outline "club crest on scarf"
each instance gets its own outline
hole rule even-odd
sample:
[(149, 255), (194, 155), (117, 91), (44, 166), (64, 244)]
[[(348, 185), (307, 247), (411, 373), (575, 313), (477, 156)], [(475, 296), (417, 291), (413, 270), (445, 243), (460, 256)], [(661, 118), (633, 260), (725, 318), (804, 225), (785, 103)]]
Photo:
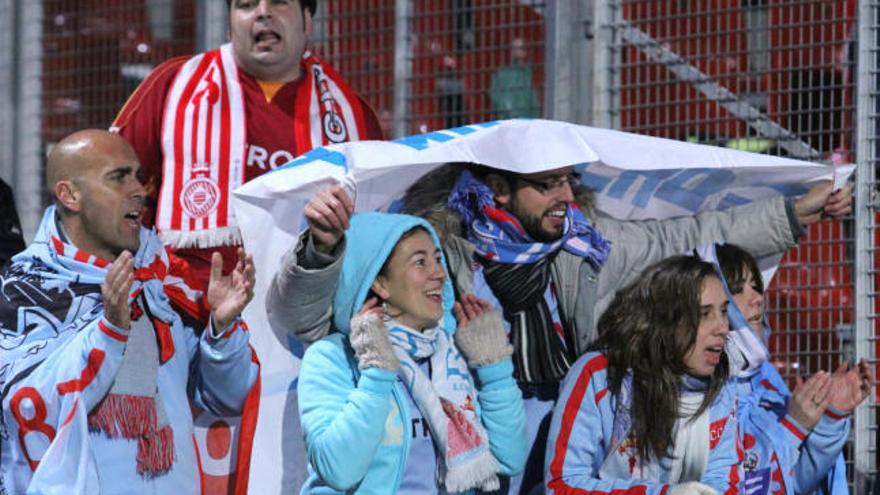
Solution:
[(216, 183), (209, 177), (205, 175), (211, 172), (208, 166), (203, 166), (193, 170), (197, 175), (186, 183), (181, 194), (180, 200), (187, 213), (193, 218), (200, 219), (208, 216), (217, 208), (220, 191)]
[[(330, 82), (320, 63), (313, 63), (311, 68), (318, 91), (318, 98), (321, 105), (320, 111), (322, 115), (321, 120), (323, 131), (328, 140), (332, 143), (338, 143), (345, 142), (348, 137), (348, 132), (344, 121), (341, 116), (341, 109), (330, 88)], [(310, 55), (307, 51), (306, 55), (307, 59)]]
[(448, 200), (448, 206), (461, 215), (467, 228), (468, 240), (474, 244), (476, 252), (483, 258), (499, 263), (516, 264), (526, 264), (533, 263), (560, 249), (584, 258), (597, 270), (604, 264), (611, 250), (610, 244), (573, 203), (567, 204), (562, 235), (558, 240), (547, 243), (536, 242), (524, 229), (518, 218), (503, 210), (495, 208), (493, 191), (484, 183), (475, 178), (469, 171), (464, 171), (459, 178)]
[[(241, 237), (232, 207), (232, 191), (244, 183), (248, 132), (243, 89), (230, 43), (219, 48), (193, 57), (182, 65), (167, 94), (162, 125), (162, 172), (164, 179), (160, 187), (156, 215), (156, 226), (165, 242), (176, 247), (209, 247), (241, 243)], [(358, 140), (366, 134), (366, 122), (357, 96), (334, 70), (309, 52), (305, 52), (300, 63), (305, 79), (298, 86), (293, 110), (295, 118), (292, 132), (296, 149), (286, 150), (294, 156), (299, 156), (315, 148), (350, 140)]]

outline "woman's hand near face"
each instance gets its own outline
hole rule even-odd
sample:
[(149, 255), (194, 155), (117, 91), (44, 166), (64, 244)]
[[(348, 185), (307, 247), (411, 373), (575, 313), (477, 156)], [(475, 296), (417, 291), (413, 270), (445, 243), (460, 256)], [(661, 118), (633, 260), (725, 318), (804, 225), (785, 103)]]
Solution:
[(453, 310), (458, 323), (455, 335), (455, 344), (471, 368), (481, 367), (498, 362), (512, 355), (512, 347), (509, 343), (500, 314), (494, 309), (490, 303), (471, 294), (463, 294), (454, 305)]
[(368, 298), (364, 303), (362, 307), (358, 310), (357, 315), (360, 316), (364, 315), (371, 314), (375, 315), (381, 318), (382, 316), (382, 307), (377, 297), (373, 296)]
[(399, 361), (394, 352), (389, 338), (388, 331), (383, 321), (382, 310), (376, 297), (370, 297), (364, 304), (355, 316), (351, 319), (349, 340), (358, 361), (359, 369), (375, 367), (396, 373), (399, 368)]
[(486, 300), (478, 298), (472, 294), (464, 294), (459, 299), (459, 301), (454, 304), (453, 311), (458, 323), (457, 328), (465, 327), (482, 314), (493, 310), (492, 305)]
[(812, 429), (824, 413), (831, 399), (831, 390), (832, 382), (831, 375), (825, 371), (819, 371), (804, 382), (800, 377), (796, 378), (797, 383), (792, 393), (788, 408), (789, 415), (805, 428)]

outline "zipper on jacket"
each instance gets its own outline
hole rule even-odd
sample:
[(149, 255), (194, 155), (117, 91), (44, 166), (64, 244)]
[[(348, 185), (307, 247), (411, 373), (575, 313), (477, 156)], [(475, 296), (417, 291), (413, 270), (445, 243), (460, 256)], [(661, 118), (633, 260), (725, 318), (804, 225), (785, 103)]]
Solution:
[(409, 407), (403, 407), (403, 402), (401, 398), (400, 384), (399, 379), (393, 384), (392, 393), (396, 402), (403, 427), (403, 445), (400, 462), (398, 466), (398, 470), (394, 486), (393, 495), (398, 493), (403, 474), (406, 468), (406, 464), (408, 457), (410, 438), (408, 425), (410, 424), (411, 419), (409, 416)]

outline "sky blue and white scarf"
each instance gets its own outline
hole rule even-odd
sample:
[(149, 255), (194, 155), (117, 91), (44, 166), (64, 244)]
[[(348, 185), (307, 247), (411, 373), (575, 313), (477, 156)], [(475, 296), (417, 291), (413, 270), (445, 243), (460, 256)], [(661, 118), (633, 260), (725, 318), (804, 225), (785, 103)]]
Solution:
[[(428, 424), (438, 456), (437, 481), (448, 492), (461, 492), (478, 488), (485, 491), (495, 490), (500, 486), (497, 475), (498, 465), (489, 447), (488, 437), (477, 412), (476, 390), (465, 360), (454, 345), (450, 336), (442, 328), (437, 327), (419, 332), (408, 328), (388, 318), (386, 323), (394, 350), (401, 363), (399, 375)], [(430, 359), (431, 376), (426, 376), (416, 361)]]
[[(103, 312), (101, 286), (112, 262), (79, 249), (70, 242), (56, 217), (56, 208), (52, 206), (46, 210), (34, 240), (26, 250), (14, 256), (9, 267), (0, 274), (0, 284), (7, 289), (0, 307), (0, 400), (13, 395), (22, 380), (81, 331), (97, 331)], [(168, 471), (174, 461), (173, 435), (156, 384), (158, 367), (175, 354), (171, 328), (182, 323), (171, 306), (171, 297), (193, 307), (202, 294), (185, 286), (181, 278), (171, 273), (171, 262), (164, 246), (154, 231), (140, 228), (140, 248), (134, 253), (135, 277), (130, 296), (133, 313), (126, 355), (115, 379), (111, 389), (98, 406), (88, 412), (89, 429), (123, 441), (138, 440), (138, 473), (145, 477), (158, 476)], [(70, 398), (60, 397), (64, 411), (71, 409)], [(0, 422), (0, 435), (7, 435), (10, 425)], [(66, 416), (65, 412), (47, 421), (60, 420)], [(144, 352), (153, 359), (143, 359)]]

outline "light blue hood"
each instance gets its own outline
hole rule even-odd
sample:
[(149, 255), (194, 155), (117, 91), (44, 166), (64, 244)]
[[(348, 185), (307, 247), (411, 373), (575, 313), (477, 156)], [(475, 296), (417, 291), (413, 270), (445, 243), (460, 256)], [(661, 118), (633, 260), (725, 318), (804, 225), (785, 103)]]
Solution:
[[(338, 282), (333, 304), (333, 316), (335, 329), (346, 335), (351, 331), (349, 323), (352, 317), (363, 304), (369, 294), (370, 288), (386, 260), (391, 254), (403, 234), (416, 227), (423, 227), (429, 232), (436, 246), (442, 247), (435, 231), (427, 221), (418, 217), (408, 215), (374, 212), (353, 215), (347, 233), (347, 248)], [(454, 295), (444, 256), (443, 264), (446, 277), (443, 288), (443, 301), (444, 315), (441, 325), (449, 334), (453, 334), (456, 326), (452, 311)]]

